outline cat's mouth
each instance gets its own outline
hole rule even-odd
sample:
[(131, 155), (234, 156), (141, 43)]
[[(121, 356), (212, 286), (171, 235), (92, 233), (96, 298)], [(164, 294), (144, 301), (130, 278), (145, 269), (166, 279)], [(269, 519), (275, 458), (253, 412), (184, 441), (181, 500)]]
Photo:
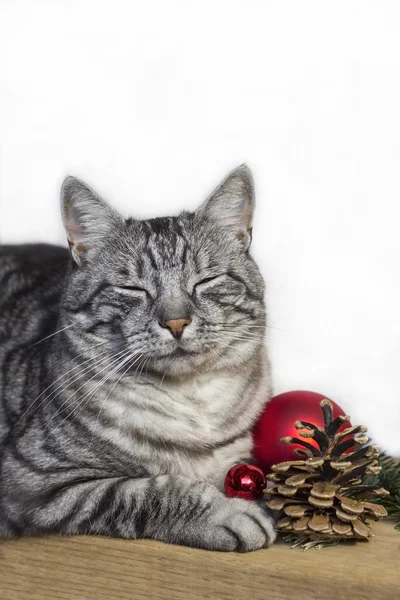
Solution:
[(198, 352), (191, 350), (185, 349), (184, 347), (180, 346), (176, 346), (176, 347), (167, 353), (159, 354), (158, 354), (154, 357), (157, 359), (166, 359), (185, 358), (199, 355), (199, 352)]
[(154, 353), (148, 367), (156, 372), (165, 373), (171, 376), (193, 373), (193, 369), (198, 369), (205, 359), (203, 350), (195, 350), (187, 348), (183, 345), (178, 344), (167, 352), (161, 351)]

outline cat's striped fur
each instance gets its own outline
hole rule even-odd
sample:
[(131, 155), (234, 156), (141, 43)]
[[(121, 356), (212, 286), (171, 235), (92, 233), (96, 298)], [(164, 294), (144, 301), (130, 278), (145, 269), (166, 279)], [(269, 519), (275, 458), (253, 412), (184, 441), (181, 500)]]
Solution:
[[(244, 165), (231, 173), (196, 213), (145, 221), (125, 220), (78, 180), (68, 177), (62, 190), (62, 212), (72, 256), (62, 248), (44, 245), (3, 246), (0, 255), (0, 536), (48, 533), (94, 533), (132, 538), (145, 537), (217, 550), (251, 550), (268, 545), (274, 538), (271, 516), (256, 504), (225, 497), (221, 490), (224, 476), (231, 465), (251, 455), (251, 427), (270, 394), (269, 364), (263, 346), (265, 322), (264, 287), (258, 268), (249, 254), (254, 199), (252, 177)], [(173, 336), (169, 323), (186, 318), (182, 337)]]

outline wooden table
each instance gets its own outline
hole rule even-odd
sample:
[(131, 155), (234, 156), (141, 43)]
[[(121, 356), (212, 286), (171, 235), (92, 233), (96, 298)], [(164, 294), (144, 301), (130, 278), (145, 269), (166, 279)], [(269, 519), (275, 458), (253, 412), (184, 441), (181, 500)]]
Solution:
[(0, 600), (152, 600), (233, 600), (365, 600), (400, 600), (400, 533), (394, 531), (392, 522), (375, 524), (376, 538), (368, 542), (304, 551), (279, 543), (270, 549), (247, 554), (229, 554), (201, 551), (144, 540), (135, 542), (94, 537), (49, 538), (3, 541), (0, 546)]

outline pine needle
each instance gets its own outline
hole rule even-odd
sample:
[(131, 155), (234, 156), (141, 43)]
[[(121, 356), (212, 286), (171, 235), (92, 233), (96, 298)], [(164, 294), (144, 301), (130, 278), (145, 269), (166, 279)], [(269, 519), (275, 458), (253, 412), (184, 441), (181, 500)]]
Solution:
[(395, 529), (400, 532), (400, 461), (384, 453), (383, 452), (379, 458), (379, 464), (382, 468), (380, 474), (366, 477), (363, 482), (370, 485), (377, 484), (389, 491), (390, 495), (371, 500), (371, 502), (376, 502), (384, 506), (388, 513), (388, 517), (394, 519), (396, 523)]

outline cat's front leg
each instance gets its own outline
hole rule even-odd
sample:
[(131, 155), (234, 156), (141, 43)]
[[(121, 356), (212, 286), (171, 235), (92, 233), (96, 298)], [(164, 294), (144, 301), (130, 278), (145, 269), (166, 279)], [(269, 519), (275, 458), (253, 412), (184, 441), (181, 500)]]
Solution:
[(145, 536), (168, 542), (213, 550), (245, 552), (268, 547), (275, 539), (276, 535), (274, 530), (272, 517), (258, 504), (239, 499), (229, 499), (212, 484), (195, 482), (182, 477), (162, 476), (149, 481), (156, 481), (154, 497), (157, 503), (162, 498), (159, 515), (165, 515), (164, 519), (148, 519), (144, 530)]
[(30, 501), (30, 489), (18, 497), (13, 494), (13, 503), (6, 499), (3, 505), (11, 520), (18, 525), (20, 533), (30, 535), (55, 532), (68, 534), (83, 533), (93, 533), (133, 539), (143, 537), (157, 539), (165, 542), (213, 550), (244, 552), (266, 547), (275, 540), (272, 518), (258, 505), (244, 500), (227, 498), (212, 485), (174, 476), (158, 476), (146, 479), (136, 479), (124, 477), (87, 481), (80, 480), (61, 485), (46, 487), (39, 491), (36, 486), (34, 501)]

